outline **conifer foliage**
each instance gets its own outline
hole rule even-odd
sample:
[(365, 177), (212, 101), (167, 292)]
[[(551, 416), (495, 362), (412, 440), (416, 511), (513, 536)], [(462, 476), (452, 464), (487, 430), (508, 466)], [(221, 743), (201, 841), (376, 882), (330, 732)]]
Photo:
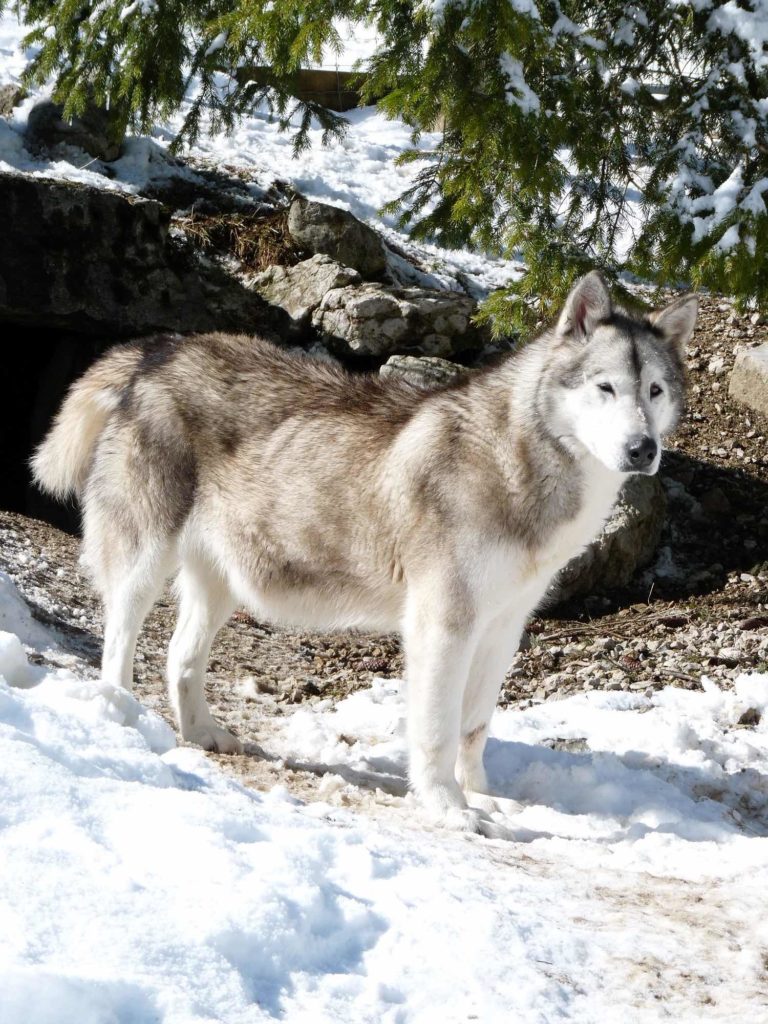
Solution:
[[(397, 206), (403, 222), (421, 237), (436, 237), (447, 245), (475, 245), (522, 256), (528, 270), (512, 290), (494, 295), (485, 309), (499, 331), (521, 326), (558, 303), (574, 277), (594, 265), (614, 276), (625, 270), (662, 283), (682, 282), (719, 289), (766, 310), (768, 300), (768, 0), (293, 0), (33, 0), (20, 4), (38, 52), (29, 74), (38, 82), (54, 76), (59, 96), (74, 114), (91, 98), (117, 106), (136, 128), (147, 131), (154, 119), (183, 107), (186, 115), (181, 142), (208, 130), (225, 130), (257, 103), (266, 102), (287, 127), (292, 115), (297, 147), (305, 146), (313, 114), (331, 137), (344, 132), (343, 118), (294, 96), (296, 71), (319, 60), (323, 46), (340, 47), (338, 19), (375, 22), (382, 42), (365, 79), (364, 95), (414, 127), (414, 148), (402, 159), (428, 161)], [(440, 131), (439, 147), (427, 154), (418, 150), (421, 133)], [(269, 69), (255, 84), (243, 70), (257, 65)]]

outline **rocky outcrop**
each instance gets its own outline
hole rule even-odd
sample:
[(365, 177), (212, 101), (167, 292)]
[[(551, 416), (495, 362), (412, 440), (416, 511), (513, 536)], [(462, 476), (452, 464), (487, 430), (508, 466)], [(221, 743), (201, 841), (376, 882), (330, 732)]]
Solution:
[(463, 293), (420, 288), (401, 288), (363, 281), (360, 272), (326, 255), (318, 254), (293, 266), (274, 266), (247, 279), (247, 285), (268, 302), (288, 314), (292, 328), (300, 333), (314, 329), (328, 348), (341, 356), (347, 355), (383, 358), (408, 350), (433, 357), (442, 357), (478, 348), (485, 337), (470, 320), (476, 307), (474, 301)]
[(366, 284), (356, 288), (336, 288), (327, 293), (318, 309), (313, 313), (312, 322), (328, 346), (338, 352), (364, 356), (385, 357), (397, 352), (414, 351), (424, 355), (446, 357), (459, 352), (477, 349), (482, 345), (483, 335), (470, 320), (476, 306), (471, 298), (461, 293), (417, 288), (399, 288), (375, 284)]
[(316, 255), (291, 267), (273, 266), (249, 279), (248, 285), (271, 304), (279, 307), (287, 313), (296, 329), (309, 327), (312, 312), (320, 305), (325, 295), (331, 290), (363, 283), (360, 274), (349, 267), (343, 266), (326, 255)]
[(29, 113), (25, 135), (25, 144), (31, 151), (50, 150), (61, 144), (75, 146), (97, 159), (107, 162), (113, 161), (119, 156), (125, 129), (125, 119), (113, 108), (109, 110), (94, 103), (89, 104), (81, 115), (68, 119), (64, 117), (62, 105), (49, 100), (43, 100), (33, 106)]
[(444, 359), (436, 357), (423, 357), (403, 355), (392, 355), (379, 371), (381, 377), (397, 377), (423, 388), (428, 389), (451, 383), (465, 376), (470, 372), (465, 367)]
[(628, 477), (612, 515), (597, 539), (564, 568), (553, 589), (553, 596), (558, 600), (597, 593), (626, 585), (636, 570), (650, 562), (658, 546), (666, 512), (666, 500), (664, 490), (657, 476), (636, 476)]
[(386, 270), (386, 253), (381, 238), (376, 231), (364, 224), (348, 212), (330, 205), (309, 200), (299, 195), (290, 206), (287, 230), (299, 248), (315, 255), (326, 255), (343, 265), (355, 269), (365, 278), (376, 278)]
[(111, 190), (17, 174), (0, 174), (0, 320), (119, 337), (164, 330), (189, 332), (216, 329), (253, 331), (279, 327), (280, 313), (215, 264), (202, 259), (169, 237), (169, 212), (158, 203)]
[[(322, 252), (293, 266), (273, 266), (249, 279), (238, 276), (226, 262), (211, 259), (171, 233), (169, 205), (110, 189), (98, 189), (78, 183), (14, 174), (0, 174), (0, 219), (6, 230), (0, 233), (0, 320), (120, 337), (165, 330), (185, 332), (222, 329), (276, 333), (306, 343), (319, 340), (338, 356), (383, 360), (397, 352), (442, 357), (479, 349), (485, 337), (471, 322), (476, 303), (464, 293), (365, 282), (357, 270)], [(340, 250), (349, 242), (343, 217)], [(350, 218), (374, 237), (380, 250), (382, 244), (376, 233)], [(291, 208), (320, 205), (296, 201)]]

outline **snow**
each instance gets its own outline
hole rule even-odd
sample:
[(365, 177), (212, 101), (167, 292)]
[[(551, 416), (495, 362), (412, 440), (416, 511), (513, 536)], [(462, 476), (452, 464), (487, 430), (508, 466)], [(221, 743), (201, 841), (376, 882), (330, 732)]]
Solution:
[(536, 113), (540, 108), (540, 102), (539, 98), (526, 82), (521, 62), (505, 52), (500, 58), (500, 67), (509, 82), (505, 89), (507, 102), (518, 106), (524, 114)]
[(613, 39), (616, 44), (620, 43), (631, 47), (635, 41), (635, 28), (633, 22), (629, 19), (625, 17), (621, 17), (613, 33)]
[[(744, 813), (755, 816), (761, 834), (767, 835), (768, 781), (768, 725), (749, 733), (735, 727), (746, 709), (768, 712), (768, 676), (741, 676), (732, 692), (723, 692), (705, 678), (702, 692), (669, 688), (648, 694), (597, 691), (520, 711), (497, 712), (485, 758), (492, 790), (502, 796), (503, 813), (495, 816), (515, 833), (612, 842), (611, 858), (620, 859), (628, 868), (698, 880), (720, 874), (722, 851), (718, 844), (745, 851), (750, 842), (743, 837)], [(331, 702), (298, 711), (278, 726), (273, 748), (284, 757), (346, 768), (373, 781), (379, 773), (385, 781), (405, 777), (404, 707), (398, 682), (378, 680), (370, 691), (358, 692), (335, 706)], [(670, 840), (708, 841), (715, 844), (689, 862), (690, 849)], [(761, 772), (759, 786), (746, 770), (747, 765)], [(522, 804), (510, 815), (508, 800)], [(553, 737), (565, 749), (550, 749)], [(768, 854), (768, 840), (761, 855)]]
[(731, 225), (722, 235), (715, 245), (715, 248), (718, 252), (725, 253), (730, 251), (737, 246), (740, 240), (740, 233), (738, 225)]
[(3, 71), (3, 83), (18, 83), (28, 61), (20, 42), (25, 33), (15, 17), (7, 12), (0, 14), (0, 59)]
[(713, 9), (708, 21), (707, 27), (709, 31), (717, 30), (724, 35), (732, 34), (746, 44), (758, 70), (763, 71), (768, 69), (768, 0), (750, 0), (751, 11), (740, 6), (733, 0), (727, 2)]
[(627, 76), (620, 85), (620, 90), (633, 97), (638, 92), (641, 87), (641, 83), (631, 76)]
[[(768, 882), (768, 675), (741, 676), (732, 692), (665, 689), (652, 695), (597, 692), (496, 715), (486, 763), (512, 838), (508, 843), (440, 833), (419, 825), (410, 796), (403, 798), (403, 704), (400, 683), (384, 679), (334, 706), (324, 701), (275, 722), (268, 753), (324, 771), (323, 799), (302, 803), (280, 786), (265, 794), (246, 789), (198, 750), (177, 747), (171, 729), (126, 692), (67, 670), (27, 664), (24, 650), (56, 651), (55, 638), (33, 621), (7, 576), (0, 587), (0, 985), (0, 1018), (6, 1024), (200, 1024), (288, 1020), (292, 1022), (500, 1022), (713, 1021), (741, 1021), (768, 997), (762, 965), (768, 934), (759, 894)], [(739, 729), (738, 718), (751, 707), (764, 715), (757, 728)]]
[(535, 20), (540, 20), (541, 16), (537, 6), (532, 0), (510, 0), (510, 6), (517, 12), (529, 16)]
[(554, 39), (561, 34), (571, 35), (593, 49), (600, 51), (606, 49), (606, 44), (602, 41), (589, 34), (587, 34), (585, 28), (577, 24), (571, 19), (561, 12), (552, 27), (551, 34)]
[(220, 50), (223, 49), (227, 42), (228, 38), (228, 31), (222, 31), (214, 38), (204, 53), (206, 57), (210, 56)]
[[(20, 642), (43, 652), (56, 644), (50, 632), (33, 618), (28, 606), (18, 593), (10, 577), (5, 572), (0, 572), (0, 631), (16, 636)], [(41, 568), (46, 568), (46, 563), (42, 562)], [(7, 661), (1, 663), (7, 667)]]
[(698, 242), (731, 215), (738, 205), (744, 187), (742, 167), (739, 163), (733, 170), (729, 176), (712, 192), (688, 201), (688, 209), (694, 214), (704, 210), (712, 210), (708, 217), (692, 216), (693, 230), (693, 241)]
[(762, 195), (768, 190), (768, 177), (764, 177), (755, 183), (745, 199), (741, 203), (744, 210), (758, 216), (765, 214), (766, 210), (765, 202)]
[[(428, 10), (433, 20), (439, 22), (443, 20), (446, 8), (456, 4), (458, 0), (422, 0), (422, 7)], [(508, 0), (510, 7), (516, 12), (529, 17), (535, 20), (541, 20), (540, 12), (534, 0)]]
[(344, 19), (339, 19), (334, 22), (339, 37), (341, 49), (337, 50), (329, 46), (323, 50), (319, 67), (326, 69), (355, 70), (366, 65), (381, 43), (381, 38), (374, 25), (357, 23)]

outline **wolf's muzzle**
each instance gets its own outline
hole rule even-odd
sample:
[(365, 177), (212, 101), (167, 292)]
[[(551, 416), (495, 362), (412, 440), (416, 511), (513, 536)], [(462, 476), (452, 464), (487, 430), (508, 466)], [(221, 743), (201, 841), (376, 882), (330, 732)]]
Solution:
[(658, 444), (653, 438), (646, 436), (631, 439), (626, 448), (624, 472), (630, 472), (650, 473), (658, 452)]

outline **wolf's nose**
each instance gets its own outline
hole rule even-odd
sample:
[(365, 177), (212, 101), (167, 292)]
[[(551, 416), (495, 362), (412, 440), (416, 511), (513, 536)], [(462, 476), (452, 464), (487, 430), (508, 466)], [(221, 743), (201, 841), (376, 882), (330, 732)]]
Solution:
[(627, 451), (632, 465), (638, 468), (645, 468), (652, 464), (657, 455), (658, 447), (656, 441), (650, 437), (645, 436), (630, 442)]

